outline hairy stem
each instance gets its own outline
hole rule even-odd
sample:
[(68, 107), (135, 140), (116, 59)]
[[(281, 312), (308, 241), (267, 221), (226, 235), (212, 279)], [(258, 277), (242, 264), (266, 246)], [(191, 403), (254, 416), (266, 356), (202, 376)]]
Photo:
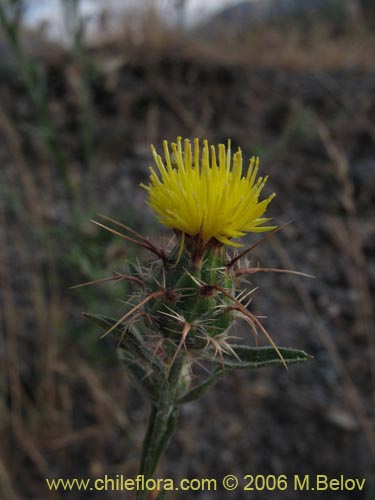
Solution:
[[(139, 471), (139, 475), (143, 475), (145, 481), (153, 476), (159, 461), (170, 441), (176, 429), (178, 418), (179, 410), (176, 404), (176, 399), (183, 361), (182, 356), (173, 363), (173, 364), (160, 392), (160, 397), (158, 402), (153, 404), (150, 412), (147, 431), (143, 442), (141, 460)], [(137, 491), (136, 500), (147, 500), (148, 492), (146, 489)], [(164, 492), (162, 497), (164, 498)]]

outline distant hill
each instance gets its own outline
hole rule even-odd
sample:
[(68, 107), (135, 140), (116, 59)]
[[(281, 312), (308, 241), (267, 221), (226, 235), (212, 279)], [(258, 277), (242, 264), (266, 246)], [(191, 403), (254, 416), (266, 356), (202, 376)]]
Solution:
[(326, 21), (334, 23), (336, 22), (341, 23), (349, 17), (360, 13), (361, 9), (361, 4), (360, 0), (247, 0), (233, 6), (225, 8), (206, 22), (201, 24), (196, 30), (198, 34), (205, 38), (210, 38), (223, 32), (223, 29), (234, 26), (237, 33), (246, 30), (250, 25), (258, 23), (271, 23), (284, 22), (289, 19), (301, 20), (311, 16), (319, 16)]

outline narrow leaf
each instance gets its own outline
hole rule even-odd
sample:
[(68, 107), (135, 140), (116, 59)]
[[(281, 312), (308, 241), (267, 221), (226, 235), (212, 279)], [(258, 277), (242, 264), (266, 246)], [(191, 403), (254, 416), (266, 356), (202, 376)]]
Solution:
[[(237, 357), (226, 354), (223, 355), (223, 360), (213, 359), (214, 362), (224, 364), (224, 367), (234, 369), (242, 369), (257, 368), (275, 365), (282, 365), (284, 364), (279, 355), (273, 347), (253, 347), (242, 345), (230, 345)], [(278, 348), (286, 364), (292, 364), (304, 362), (312, 359), (312, 356), (300, 350), (289, 348)]]
[(218, 381), (223, 374), (225, 370), (221, 368), (216, 368), (210, 376), (202, 383), (196, 386), (192, 389), (188, 391), (185, 395), (181, 397), (177, 400), (177, 404), (183, 404), (198, 399), (202, 395), (212, 386)]

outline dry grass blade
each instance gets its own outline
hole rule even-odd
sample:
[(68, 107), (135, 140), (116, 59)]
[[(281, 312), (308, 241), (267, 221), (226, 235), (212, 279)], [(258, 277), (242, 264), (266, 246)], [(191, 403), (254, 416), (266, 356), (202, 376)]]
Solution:
[[(347, 395), (360, 424), (364, 431), (373, 454), (375, 458), (375, 443), (374, 434), (371, 423), (367, 415), (360, 395), (353, 381), (351, 376), (346, 367), (341, 356), (328, 331), (309, 293), (300, 284), (297, 280), (293, 280), (293, 284), (299, 297), (311, 319), (312, 326), (314, 325), (323, 344), (329, 354), (334, 365), (341, 378), (344, 385), (347, 389)], [(279, 241), (275, 238), (274, 243), (275, 249), (283, 262), (288, 266), (292, 266), (291, 260)]]
[(133, 438), (134, 434), (134, 430), (125, 410), (115, 398), (115, 396), (109, 392), (107, 387), (104, 386), (100, 377), (90, 366), (86, 364), (80, 365), (78, 370), (80, 375), (86, 382), (91, 392), (94, 399), (97, 402), (98, 408), (104, 408), (108, 414), (112, 416), (113, 420), (122, 428), (128, 431), (128, 437)]
[(182, 123), (184, 123), (188, 129), (194, 131), (194, 135), (200, 136), (202, 131), (202, 126), (199, 120), (191, 113), (189, 109), (177, 95), (172, 91), (171, 87), (166, 85), (158, 76), (155, 72), (148, 71), (147, 78), (149, 83), (165, 102), (168, 107), (175, 112), (180, 119)]
[[(10, 255), (6, 255), (0, 270), (2, 280), (4, 305), (3, 312), (3, 318), (5, 327), (8, 357), (8, 361), (4, 367), (4, 378), (9, 382), (10, 406), (9, 415), (10, 425), (10, 431), (16, 444), (25, 454), (34, 465), (41, 477), (51, 477), (51, 471), (36, 438), (28, 428), (27, 423), (22, 416), (27, 411), (34, 411), (25, 400), (25, 394), (22, 387), (20, 372), (20, 365), (18, 333), (22, 326), (21, 319), (16, 308), (16, 300), (13, 294), (10, 270), (11, 270), (11, 262)], [(49, 381), (49, 374), (50, 365), (48, 357), (51, 352), (50, 342), (46, 341), (46, 358), (41, 357), (39, 369), (43, 377), (43, 387), (40, 383), (39, 406), (38, 411), (48, 409), (48, 405), (53, 402), (53, 396)], [(42, 341), (45, 337), (45, 314), (46, 310), (42, 301), (43, 297), (39, 295), (40, 290), (32, 289), (33, 295), (30, 300), (34, 307), (35, 319), (42, 332)], [(6, 222), (3, 212), (0, 210), (0, 233), (4, 248), (8, 248), (6, 244), (6, 235), (1, 230), (11, 225), (6, 226)], [(23, 242), (19, 240), (17, 246), (21, 249)], [(44, 312), (44, 321), (40, 318)], [(33, 279), (39, 277), (33, 275)], [(12, 234), (15, 238), (19, 236)]]
[(17, 494), (13, 487), (11, 479), (4, 464), (2, 460), (0, 458), (0, 493), (2, 493), (2, 498), (9, 500), (20, 500), (20, 498)]
[[(367, 261), (358, 227), (359, 215), (357, 211), (354, 185), (350, 173), (349, 159), (336, 143), (328, 126), (314, 113), (314, 125), (330, 159), (333, 172), (339, 186), (339, 199), (347, 215), (346, 225), (342, 222), (335, 224), (335, 233), (331, 230), (331, 235), (340, 233), (340, 240), (344, 240), (342, 245), (344, 253), (349, 253), (353, 261), (353, 265), (347, 267), (348, 280), (354, 290), (358, 293), (359, 299), (354, 305), (356, 312), (356, 320), (355, 331), (363, 333), (367, 336), (369, 348), (370, 368), (373, 388), (373, 408), (375, 413), (375, 348), (374, 319), (369, 275), (367, 271)], [(373, 448), (375, 456), (375, 437), (373, 441)], [(375, 435), (375, 427), (372, 433)]]
[[(19, 322), (17, 322), (17, 312), (13, 295), (10, 273), (10, 259), (7, 251), (1, 263), (0, 274), (2, 285), (2, 292), (3, 306), (0, 310), (1, 316), (1, 322), (4, 326), (4, 342), (6, 346), (7, 358), (6, 363), (0, 365), (2, 376), (9, 384), (10, 404), (10, 411), (11, 423), (16, 420), (21, 422), (22, 404), (22, 388), (20, 374), (20, 362), (17, 338), (17, 332), (19, 328)], [(3, 211), (0, 209), (0, 232), (2, 247), (7, 250), (7, 244), (5, 230), (5, 219)]]
[(9, 147), (13, 154), (21, 183), (28, 210), (36, 220), (40, 220), (42, 215), (41, 212), (41, 206), (39, 202), (39, 198), (34, 176), (31, 174), (29, 166), (25, 158), (22, 148), (21, 140), (16, 127), (7, 114), (6, 115), (0, 106), (0, 128), (8, 141)]

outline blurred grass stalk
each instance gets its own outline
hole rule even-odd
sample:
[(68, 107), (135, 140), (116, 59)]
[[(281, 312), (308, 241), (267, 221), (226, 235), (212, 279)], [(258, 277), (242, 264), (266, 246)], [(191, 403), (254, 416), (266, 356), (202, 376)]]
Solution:
[[(22, 18), (22, 0), (9, 0), (0, 5), (0, 25), (7, 41), (13, 52), (17, 69), (36, 108), (37, 119), (42, 139), (56, 168), (63, 185), (70, 204), (71, 211), (74, 215), (74, 205), (77, 200), (77, 188), (73, 182), (70, 169), (70, 160), (66, 155), (62, 147), (57, 128), (53, 122), (48, 104), (49, 99), (44, 68), (30, 58), (21, 41), (20, 32), (20, 26)], [(84, 45), (85, 34), (83, 22), (79, 14), (79, 0), (60, 1), (64, 13), (66, 27), (69, 38), (72, 42), (72, 51), (79, 75), (79, 99), (81, 114), (80, 139), (83, 152), (84, 174), (84, 189), (88, 200), (92, 195), (91, 185), (93, 173), (92, 168), (93, 146), (93, 115), (92, 96), (90, 87), (91, 77), (91, 66)], [(79, 196), (82, 201), (85, 197)]]
[(22, 7), (22, 2), (19, 0), (9, 0), (6, 5), (0, 3), (0, 25), (2, 28), (6, 39), (13, 52), (18, 71), (36, 108), (38, 123), (42, 134), (42, 138), (62, 180), (66, 193), (70, 199), (74, 199), (75, 195), (75, 191), (70, 174), (67, 159), (60, 144), (57, 131), (52, 121), (48, 105), (48, 98), (46, 86), (45, 75), (41, 66), (30, 60), (20, 40), (20, 32), (19, 28), (21, 19)]
[(89, 203), (91, 201), (93, 191), (90, 188), (93, 179), (93, 140), (94, 130), (93, 123), (94, 119), (93, 114), (93, 102), (91, 89), (92, 71), (92, 67), (85, 48), (85, 26), (79, 12), (79, 0), (60, 0), (62, 10), (64, 14), (64, 18), (65, 26), (69, 41), (73, 43), (71, 45), (72, 52), (78, 71), (79, 76), (78, 89), (81, 114), (80, 129), (80, 134), (83, 156), (84, 169), (86, 174), (85, 182), (83, 187)]
[[(53, 121), (49, 107), (49, 97), (44, 67), (33, 60), (22, 43), (22, 0), (6, 0), (0, 4), (0, 25), (3, 29), (7, 41), (13, 52), (16, 68), (36, 109), (37, 127), (42, 131), (41, 138), (55, 168), (46, 169), (47, 177), (53, 177), (56, 167), (58, 179), (63, 185), (73, 231), (81, 232), (81, 223), (80, 214), (85, 213), (92, 204), (94, 198), (92, 161), (93, 155), (93, 111), (90, 84), (92, 80), (92, 65), (88, 59), (84, 44), (84, 24), (79, 14), (79, 0), (67, 0), (61, 2), (65, 18), (65, 24), (78, 74), (78, 99), (80, 107), (81, 123), (79, 136), (82, 150), (82, 175), (78, 184), (73, 179), (71, 168), (73, 158), (63, 150), (57, 126)], [(22, 151), (22, 141), (10, 117), (0, 110), (0, 126), (7, 138), (15, 159), (21, 182), (21, 192), (8, 192), (7, 195), (14, 198), (17, 212), (21, 219), (26, 217), (29, 226), (31, 222), (33, 232), (42, 246), (46, 249), (54, 268), (59, 268), (58, 256), (53, 250), (55, 238), (61, 243), (67, 238), (77, 243), (65, 258), (75, 264), (74, 267), (85, 274), (85, 265), (80, 256), (80, 240), (65, 232), (63, 228), (55, 227), (51, 228), (44, 224), (43, 207), (38, 191), (49, 192), (54, 196), (50, 185), (39, 189), (36, 173), (25, 158)], [(23, 212), (21, 199), (25, 197), (28, 212)]]
[[(61, 388), (56, 382), (58, 366), (57, 360), (61, 347), (61, 339), (58, 334), (68, 325), (66, 309), (59, 291), (65, 286), (61, 281), (60, 256), (56, 249), (79, 228), (78, 200), (85, 199), (79, 195), (71, 173), (71, 160), (64, 150), (49, 108), (49, 98), (45, 72), (42, 64), (33, 61), (22, 41), (22, 12), (23, 2), (19, 0), (5, 0), (0, 3), (0, 28), (13, 53), (15, 66), (35, 109), (37, 130), (50, 159), (52, 168), (35, 170), (24, 154), (20, 133), (5, 109), (0, 109), (0, 126), (14, 160), (20, 182), (20, 186), (6, 193), (18, 202), (12, 218), (13, 206), (5, 210), (0, 209), (0, 236), (5, 257), (0, 264), (0, 280), (3, 286), (3, 306), (0, 310), (0, 322), (4, 327), (4, 335), (0, 340), (4, 344), (5, 363), (1, 363), (0, 406), (4, 409), (6, 438), (2, 444), (4, 463), (0, 462), (0, 498), (18, 498), (17, 493), (13, 490), (7, 468), (12, 471), (15, 459), (14, 448), (21, 450), (42, 477), (52, 474), (43, 455), (48, 434), (47, 422), (58, 420), (60, 429), (64, 429), (64, 435), (74, 437), (70, 416), (71, 403), (62, 399)], [(79, 23), (79, 29), (73, 39), (75, 59), (81, 75), (79, 100), (82, 105), (82, 130), (80, 136), (84, 153), (85, 174), (90, 170), (92, 154), (92, 114), (89, 69), (83, 45), (84, 36), (83, 25)], [(54, 196), (53, 179), (56, 171), (58, 181), (62, 184), (73, 226), (68, 232), (59, 227), (50, 227), (45, 220), (45, 200)], [(34, 341), (37, 354), (26, 368), (21, 361), (25, 352), (33, 353)], [(83, 266), (78, 251), (73, 255), (64, 255), (65, 260), (75, 258), (76, 268), (81, 271)], [(31, 380), (34, 400), (30, 398), (29, 390), (25, 382), (25, 369)], [(20, 313), (19, 300), (24, 300), (30, 307), (28, 314)], [(24, 332), (30, 331), (30, 323), (36, 334), (35, 339), (25, 340)], [(20, 275), (26, 280), (21, 291), (17, 289), (16, 275)], [(33, 255), (33, 243), (44, 251)], [(90, 187), (89, 179), (85, 175), (84, 182)], [(70, 393), (66, 391), (67, 399), (71, 398)], [(18, 261), (12, 252), (16, 250)], [(32, 264), (31, 271), (25, 267)], [(9, 397), (9, 408), (5, 403)], [(24, 229), (31, 229), (32, 235), (28, 232)], [(64, 409), (61, 413), (61, 403)]]

